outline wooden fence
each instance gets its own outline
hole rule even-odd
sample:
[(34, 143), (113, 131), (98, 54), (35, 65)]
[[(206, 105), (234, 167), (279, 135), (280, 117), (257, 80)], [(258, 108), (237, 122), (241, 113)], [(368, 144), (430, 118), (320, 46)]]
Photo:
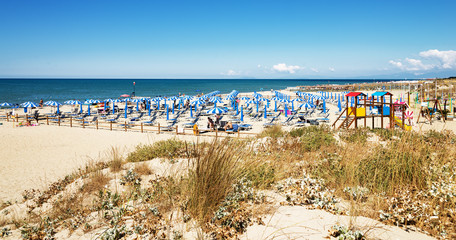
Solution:
[[(80, 119), (71, 117), (65, 118), (46, 116), (40, 114), (37, 121), (41, 124), (69, 127), (75, 127), (92, 129), (101, 130), (133, 132), (150, 133), (154, 132), (160, 134), (165, 133), (179, 135), (196, 135), (218, 137), (230, 137), (234, 136), (239, 138), (244, 137), (254, 136), (258, 135), (255, 133), (236, 131), (238, 132), (227, 132), (223, 131), (206, 129), (196, 134), (194, 133), (193, 128), (185, 128), (177, 126), (170, 127), (164, 126), (160, 126), (160, 124), (152, 125), (145, 124), (141, 122), (135, 123), (125, 121), (121, 122), (113, 122), (94, 120), (96, 121), (88, 121), (88, 119)], [(18, 115), (12, 116), (7, 113), (3, 115), (0, 115), (0, 119), (8, 122), (27, 123), (27, 121), (34, 122), (37, 120), (33, 116), (28, 114), (22, 115)]]

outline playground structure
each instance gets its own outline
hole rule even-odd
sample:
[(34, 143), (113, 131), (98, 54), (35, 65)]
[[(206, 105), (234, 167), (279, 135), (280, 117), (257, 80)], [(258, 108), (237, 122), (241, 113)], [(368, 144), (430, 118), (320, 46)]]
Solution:
[[(406, 112), (408, 105), (406, 102), (397, 102), (393, 103), (393, 95), (388, 92), (375, 92), (369, 96), (361, 92), (351, 92), (345, 95), (346, 99), (346, 103), (345, 108), (333, 124), (332, 127), (338, 129), (342, 128), (347, 129), (354, 124), (354, 128), (358, 128), (359, 120), (363, 120), (364, 124), (364, 127), (368, 127), (368, 119), (371, 118), (371, 128), (376, 128), (375, 119), (380, 119), (380, 128), (393, 128), (397, 126), (405, 130), (411, 130), (411, 120), (413, 113)], [(409, 124), (405, 124), (405, 119), (409, 119)], [(339, 120), (343, 121), (338, 125), (337, 124)], [(371, 111), (367, 111), (368, 107)], [(386, 126), (385, 123), (389, 123)]]
[[(444, 109), (442, 110), (439, 99), (427, 99), (429, 100), (425, 100), (421, 103), (420, 110), (417, 120), (417, 124), (419, 122), (420, 118), (421, 117), (422, 117), (429, 121), (430, 124), (432, 124), (432, 120), (433, 116), (435, 116), (438, 111), (442, 114), (442, 119), (445, 123), (447, 116), (447, 112), (446, 105), (448, 100), (444, 98), (444, 104), (443, 102)], [(431, 108), (430, 109), (429, 104), (433, 103), (435, 105)]]

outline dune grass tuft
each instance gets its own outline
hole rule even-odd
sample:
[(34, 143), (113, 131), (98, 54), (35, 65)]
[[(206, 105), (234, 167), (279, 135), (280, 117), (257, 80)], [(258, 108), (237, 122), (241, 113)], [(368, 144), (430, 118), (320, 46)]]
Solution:
[(177, 139), (170, 139), (168, 140), (159, 141), (151, 145), (138, 145), (133, 152), (129, 153), (126, 160), (129, 162), (138, 162), (151, 160), (155, 158), (160, 158), (173, 159), (179, 157), (184, 157), (186, 152), (185, 151), (185, 142)]

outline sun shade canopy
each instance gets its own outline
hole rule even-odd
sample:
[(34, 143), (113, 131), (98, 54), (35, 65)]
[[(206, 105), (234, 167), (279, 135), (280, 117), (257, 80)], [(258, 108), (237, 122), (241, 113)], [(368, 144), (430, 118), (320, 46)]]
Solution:
[(349, 97), (355, 97), (359, 96), (363, 96), (367, 95), (361, 92), (351, 92), (347, 94), (344, 96)]
[(388, 92), (376, 92), (370, 95), (372, 96), (381, 97), (387, 95), (391, 95), (392, 97), (392, 94)]

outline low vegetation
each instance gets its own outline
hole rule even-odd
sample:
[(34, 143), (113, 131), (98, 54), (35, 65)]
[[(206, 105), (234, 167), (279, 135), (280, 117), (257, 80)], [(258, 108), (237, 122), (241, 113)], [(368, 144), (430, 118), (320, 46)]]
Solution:
[[(31, 190), (24, 193), (24, 200), (28, 207), (27, 215), (19, 219), (2, 220), (0, 236), (12, 235), (18, 228), (23, 239), (51, 239), (62, 230), (90, 232), (102, 239), (119, 239), (125, 236), (148, 238), (182, 238), (186, 231), (196, 231), (199, 238), (237, 238), (252, 223), (262, 224), (262, 214), (266, 214), (273, 210), (263, 194), (268, 191), (273, 191), (284, 196), (286, 200), (281, 205), (305, 205), (312, 208), (324, 209), (335, 214), (363, 215), (393, 225), (405, 227), (413, 225), (433, 236), (444, 238), (456, 237), (456, 181), (456, 137), (453, 133), (432, 131), (424, 133), (364, 129), (336, 132), (325, 126), (313, 126), (285, 131), (279, 127), (268, 128), (258, 138), (245, 140), (226, 139), (205, 143), (189, 143), (174, 139), (163, 141), (150, 145), (141, 145), (128, 155), (114, 149), (104, 163), (94, 163), (54, 184), (46, 191)], [(340, 239), (366, 239), (364, 233), (356, 231), (352, 226), (335, 226), (329, 234)], [(150, 167), (156, 159), (168, 159), (167, 165), (180, 166), (180, 171), (160, 173)], [(5, 215), (11, 204), (4, 204), (1, 214)], [(177, 228), (182, 223), (186, 228)]]

